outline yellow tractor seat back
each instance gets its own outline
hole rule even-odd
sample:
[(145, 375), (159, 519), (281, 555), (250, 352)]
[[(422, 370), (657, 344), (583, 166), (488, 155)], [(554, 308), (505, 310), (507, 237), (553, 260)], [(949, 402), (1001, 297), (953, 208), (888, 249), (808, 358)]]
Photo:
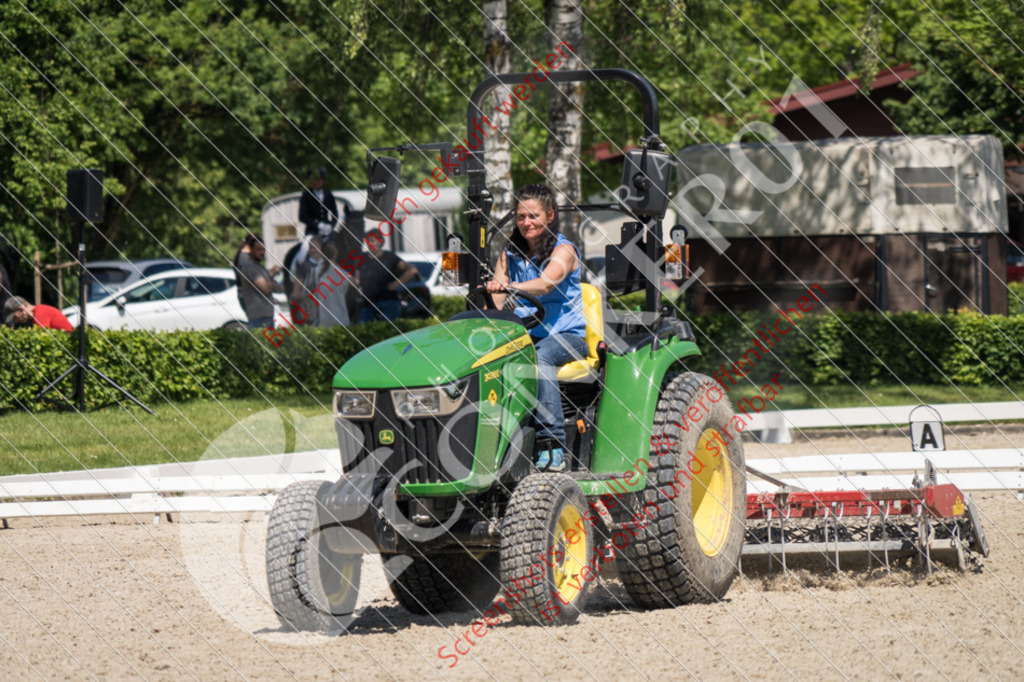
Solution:
[(591, 381), (597, 378), (601, 363), (598, 345), (603, 341), (603, 303), (601, 295), (598, 289), (591, 284), (581, 283), (583, 311), (586, 322), (585, 334), (588, 350), (587, 358), (580, 360), (573, 361), (559, 368), (557, 372), (557, 380), (561, 382), (586, 381)]

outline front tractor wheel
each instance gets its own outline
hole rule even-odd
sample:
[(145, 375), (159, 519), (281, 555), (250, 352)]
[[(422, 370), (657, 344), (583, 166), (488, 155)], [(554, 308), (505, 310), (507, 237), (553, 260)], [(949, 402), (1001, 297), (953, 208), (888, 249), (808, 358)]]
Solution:
[(734, 413), (724, 390), (712, 378), (692, 373), (666, 376), (659, 399), (653, 427), (646, 488), (627, 501), (633, 515), (642, 511), (649, 521), (635, 530), (636, 538), (620, 551), (617, 566), (625, 588), (639, 606), (653, 608), (722, 599), (737, 574), (745, 528), (746, 506), (746, 481), (743, 449), (739, 434), (731, 429)]
[(332, 631), (345, 628), (355, 608), (360, 583), (362, 555), (342, 555), (330, 549), (321, 531), (318, 510), (320, 493), (331, 484), (319, 481), (304, 481), (289, 485), (278, 496), (268, 518), (266, 553), (267, 575), (270, 597), (282, 625), (299, 630)]
[(529, 475), (516, 488), (509, 503), (503, 524), (500, 560), (502, 587), (505, 591), (514, 621), (521, 624), (560, 625), (573, 623), (584, 609), (593, 575), (584, 573), (584, 566), (593, 571), (594, 544), (593, 529), (584, 514), (587, 508), (585, 497), (577, 482), (565, 474), (542, 474)]

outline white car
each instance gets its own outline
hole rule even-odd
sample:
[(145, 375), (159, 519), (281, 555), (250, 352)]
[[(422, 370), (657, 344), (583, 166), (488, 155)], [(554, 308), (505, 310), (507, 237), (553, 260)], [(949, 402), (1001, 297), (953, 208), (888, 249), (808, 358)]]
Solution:
[(444, 282), (441, 269), (441, 252), (437, 251), (411, 252), (404, 251), (395, 253), (399, 258), (415, 267), (419, 273), (421, 278), (426, 284), (432, 296), (447, 296), (464, 297), (468, 292), (468, 286), (457, 287), (448, 285)]
[[(87, 321), (90, 327), (103, 330), (116, 329), (165, 331), (189, 329), (198, 330), (245, 326), (247, 318), (238, 300), (234, 270), (225, 268), (188, 268), (168, 271), (146, 278), (95, 302), (87, 303)], [(74, 306), (62, 310), (72, 325), (77, 327), (79, 319), (79, 308)]]
[(87, 281), (87, 294), (89, 302), (96, 302), (146, 277), (151, 277), (166, 271), (193, 268), (190, 262), (172, 258), (160, 258), (130, 261), (106, 260), (88, 262), (86, 269), (89, 277)]

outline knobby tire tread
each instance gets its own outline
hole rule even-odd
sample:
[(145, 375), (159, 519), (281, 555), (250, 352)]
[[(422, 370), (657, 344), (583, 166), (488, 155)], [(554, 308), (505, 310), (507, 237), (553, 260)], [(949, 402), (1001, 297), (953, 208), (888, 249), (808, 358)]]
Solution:
[[(632, 514), (644, 509), (654, 516), (645, 528), (636, 530), (636, 536), (620, 554), (617, 566), (624, 587), (638, 606), (645, 608), (664, 608), (696, 602), (713, 602), (722, 598), (737, 573), (745, 522), (745, 474), (742, 444), (737, 433), (735, 439), (728, 447), (733, 479), (733, 516), (728, 538), (720, 555), (710, 560), (699, 550), (692, 524), (692, 512), (689, 508), (689, 485), (678, 494), (677, 500), (685, 495), (685, 511), (691, 515), (691, 522), (683, 522), (676, 504), (659, 491), (671, 486), (678, 471), (687, 465), (689, 447), (675, 447), (670, 454), (660, 455), (652, 444), (649, 459), (648, 483), (643, 491), (629, 496), (626, 505)], [(665, 377), (652, 428), (652, 435), (674, 433), (680, 446), (685, 442), (678, 429), (670, 424), (712, 386), (719, 384), (707, 376), (687, 372), (670, 374)], [(724, 396), (703, 426), (690, 426), (697, 435), (706, 426), (727, 424), (734, 413), (724, 389)], [(653, 501), (660, 509), (649, 506)]]
[(392, 593), (402, 606), (413, 613), (423, 615), (444, 613), (450, 611), (482, 611), (491, 603), (498, 590), (498, 556), (493, 552), (479, 560), (467, 553), (451, 554), (430, 554), (412, 557), (412, 563), (390, 583)]
[(330, 485), (321, 481), (304, 481), (289, 485), (280, 493), (268, 518), (266, 553), (268, 586), (272, 603), (282, 624), (298, 630), (327, 631), (338, 629), (341, 625), (338, 618), (325, 610), (328, 600), (325, 594), (320, 573), (320, 542), (311, 542), (319, 523), (318, 510), (318, 496), (322, 486)]
[[(589, 583), (581, 579), (582, 590), (571, 605), (560, 604), (560, 613), (552, 618), (543, 616), (538, 607), (553, 599), (552, 584), (549, 580), (550, 569), (541, 562), (543, 578), (535, 582), (531, 575), (531, 567), (539, 562), (538, 555), (549, 551), (554, 540), (552, 528), (562, 507), (568, 502), (574, 503), (582, 514), (587, 510), (586, 500), (577, 482), (565, 474), (534, 474), (524, 479), (516, 488), (509, 503), (502, 525), (501, 558), (501, 588), (524, 593), (522, 599), (517, 602), (509, 599), (512, 618), (518, 624), (541, 625), (559, 625), (573, 623), (584, 609), (589, 589)], [(587, 550), (586, 555), (588, 564), (593, 557), (593, 530), (589, 521), (585, 519)]]

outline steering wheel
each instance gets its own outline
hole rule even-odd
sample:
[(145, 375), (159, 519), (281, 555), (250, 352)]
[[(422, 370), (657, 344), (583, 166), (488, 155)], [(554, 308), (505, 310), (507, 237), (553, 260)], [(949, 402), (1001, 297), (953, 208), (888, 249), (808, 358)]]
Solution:
[[(505, 290), (507, 297), (503, 308), (507, 310), (514, 310), (519, 304), (512, 303), (513, 299), (521, 299), (535, 308), (536, 312), (521, 318), (521, 322), (528, 330), (537, 327), (544, 319), (546, 311), (540, 300), (535, 296), (511, 287)], [(471, 306), (482, 310), (481, 306), (471, 303), (477, 298), (483, 298), (488, 308), (497, 310), (491, 294), (484, 285), (469, 292), (466, 297), (467, 303), (467, 308)]]

